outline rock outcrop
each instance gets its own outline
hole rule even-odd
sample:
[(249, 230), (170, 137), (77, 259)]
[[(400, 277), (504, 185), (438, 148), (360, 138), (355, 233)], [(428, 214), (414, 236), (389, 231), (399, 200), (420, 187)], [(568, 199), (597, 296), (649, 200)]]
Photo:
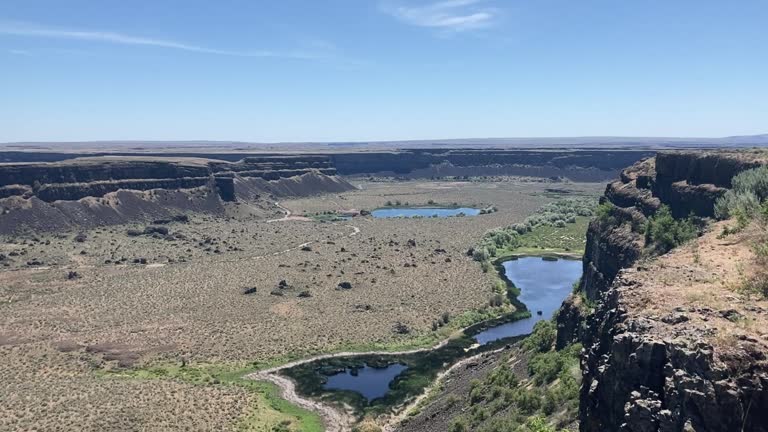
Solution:
[(601, 201), (611, 203), (613, 208), (609, 217), (592, 221), (588, 229), (581, 289), (591, 301), (597, 300), (600, 294), (608, 289), (619, 271), (632, 265), (640, 258), (643, 247), (643, 236), (640, 231), (647, 221), (663, 204), (668, 205), (675, 216), (684, 217), (693, 214), (706, 217), (714, 215), (714, 202), (730, 187), (731, 178), (740, 172), (761, 165), (760, 161), (745, 154), (726, 152), (661, 152), (656, 157), (643, 160), (622, 171), (620, 179), (609, 184)]
[[(717, 152), (664, 152), (651, 159), (642, 161), (623, 171), (619, 180), (608, 185), (602, 201), (612, 203), (611, 211), (593, 221), (589, 226), (579, 295), (597, 306), (592, 314), (573, 297), (566, 301), (558, 316), (558, 347), (578, 340), (585, 348), (582, 364), (583, 381), (580, 398), (580, 427), (582, 432), (623, 431), (643, 432), (660, 431), (768, 431), (768, 366), (765, 355), (768, 350), (764, 342), (736, 339), (738, 348), (725, 355), (711, 340), (714, 335), (708, 311), (698, 308), (694, 311), (703, 318), (689, 322), (683, 299), (657, 299), (671, 290), (669, 281), (650, 283), (650, 279), (671, 264), (665, 262), (651, 271), (644, 268), (632, 269), (642, 256), (645, 241), (640, 229), (663, 203), (678, 217), (690, 215), (712, 216), (716, 199), (730, 187), (732, 176), (765, 162), (750, 154)], [(674, 308), (663, 316), (653, 316), (649, 310)], [(693, 282), (682, 275), (678, 285), (684, 287)]]
[(225, 203), (241, 200), (252, 201), (275, 197), (309, 196), (315, 194), (349, 191), (355, 187), (339, 177), (328, 156), (266, 156), (250, 157), (234, 163), (208, 159), (153, 159), (134, 157), (118, 158), (112, 157), (75, 159), (52, 163), (0, 164), (0, 233), (12, 233), (24, 230), (47, 231), (122, 223), (154, 218), (164, 218), (187, 212), (203, 212), (211, 214), (223, 214)]
[[(706, 306), (676, 306), (662, 316), (650, 315), (639, 304), (653, 302), (654, 288), (647, 272), (624, 269), (616, 279), (612, 287), (603, 294), (602, 301), (595, 314), (589, 318), (583, 341), (587, 350), (582, 362), (583, 379), (580, 402), (580, 426), (582, 431), (668, 432), (697, 431), (723, 432), (732, 431), (768, 432), (768, 382), (767, 341), (741, 334), (734, 335), (730, 341), (718, 342), (717, 337), (725, 338), (730, 331), (722, 328), (716, 320), (724, 321), (722, 314)], [(688, 322), (697, 318), (702, 322)]]

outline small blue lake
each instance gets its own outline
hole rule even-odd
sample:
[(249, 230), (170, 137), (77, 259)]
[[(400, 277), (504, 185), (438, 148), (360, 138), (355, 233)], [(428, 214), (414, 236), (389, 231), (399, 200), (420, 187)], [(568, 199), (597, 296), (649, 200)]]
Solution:
[(423, 217), (427, 218), (432, 217), (440, 217), (440, 218), (456, 216), (462, 214), (466, 216), (475, 216), (480, 214), (480, 209), (461, 207), (459, 208), (384, 208), (373, 210), (371, 213), (374, 218), (402, 218)]
[(356, 369), (354, 375), (351, 369), (329, 376), (324, 386), (325, 389), (345, 390), (352, 391), (359, 393), (369, 401), (385, 396), (389, 389), (389, 384), (403, 371), (408, 368), (401, 364), (393, 364), (383, 368), (375, 368), (368, 366)]
[[(505, 274), (520, 290), (519, 300), (525, 304), (532, 314), (530, 318), (503, 324), (487, 329), (474, 336), (481, 346), (500, 339), (530, 334), (536, 322), (550, 318), (561, 305), (563, 300), (571, 293), (573, 284), (582, 276), (582, 262), (575, 260), (545, 260), (539, 257), (526, 257), (508, 261), (504, 263)], [(364, 367), (355, 369), (349, 368), (333, 375), (328, 376), (323, 388), (327, 390), (345, 390), (359, 393), (369, 402), (387, 395), (390, 390), (390, 385), (396, 377), (406, 370), (407, 366), (396, 363), (383, 368)]]
[(525, 257), (504, 262), (505, 275), (522, 292), (518, 298), (532, 314), (531, 318), (524, 319), (490, 328), (475, 335), (475, 339), (482, 345), (504, 338), (525, 335), (531, 333), (536, 322), (546, 319), (551, 319), (555, 311), (559, 309), (563, 301), (572, 291), (573, 285), (582, 276), (582, 261), (561, 259), (555, 261), (545, 260), (539, 257)]

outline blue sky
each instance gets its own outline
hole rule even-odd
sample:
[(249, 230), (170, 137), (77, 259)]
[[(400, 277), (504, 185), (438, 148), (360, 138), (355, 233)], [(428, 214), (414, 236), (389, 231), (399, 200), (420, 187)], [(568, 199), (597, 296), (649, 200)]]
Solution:
[(616, 135), (627, 136), (717, 136), (768, 133), (768, 1), (758, 0), (424, 0), (3, 0), (0, 4), (0, 141), (150, 139), (154, 140), (337, 141), (479, 137)]

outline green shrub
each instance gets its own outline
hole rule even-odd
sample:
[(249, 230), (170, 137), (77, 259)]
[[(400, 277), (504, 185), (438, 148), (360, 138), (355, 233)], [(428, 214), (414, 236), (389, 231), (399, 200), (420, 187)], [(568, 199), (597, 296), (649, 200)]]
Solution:
[(520, 411), (527, 414), (531, 414), (537, 411), (541, 406), (541, 398), (537, 391), (524, 391), (519, 393), (518, 392), (515, 402), (517, 406)]
[(646, 239), (646, 246), (655, 250), (660, 253), (664, 253), (684, 243), (697, 237), (698, 233), (698, 229), (691, 218), (676, 220), (672, 215), (668, 206), (664, 205), (648, 220), (645, 231)]
[(481, 268), (484, 273), (486, 273), (490, 271), (492, 267), (492, 265), (487, 260), (481, 262)]
[(475, 249), (473, 253), (473, 260), (481, 262), (486, 261), (490, 258), (490, 254), (487, 248), (486, 247), (482, 247), (482, 248)]
[(732, 180), (732, 187), (723, 197), (719, 198), (715, 204), (715, 214), (718, 219), (728, 219), (736, 215), (737, 212), (742, 212), (744, 216), (751, 219), (759, 213), (761, 209), (761, 203), (768, 199), (768, 166), (764, 166), (757, 168), (745, 171), (735, 176)]
[(563, 367), (563, 360), (559, 352), (553, 351), (536, 354), (531, 359), (528, 366), (529, 372), (533, 377), (537, 385), (553, 382), (558, 377)]
[(614, 214), (614, 205), (606, 201), (598, 206), (595, 212), (597, 219), (601, 224), (606, 225), (616, 225), (617, 220)]
[(546, 352), (551, 350), (556, 338), (557, 329), (556, 328), (555, 323), (549, 320), (542, 320), (535, 324), (533, 332), (523, 342), (524, 349), (529, 350), (534, 350), (538, 352)]
[(538, 416), (536, 416), (529, 419), (526, 423), (522, 432), (557, 432), (555, 428), (547, 423), (545, 418)]
[(449, 432), (467, 432), (469, 429), (465, 420), (461, 418), (457, 419), (455, 419), (451, 424), (449, 428)]

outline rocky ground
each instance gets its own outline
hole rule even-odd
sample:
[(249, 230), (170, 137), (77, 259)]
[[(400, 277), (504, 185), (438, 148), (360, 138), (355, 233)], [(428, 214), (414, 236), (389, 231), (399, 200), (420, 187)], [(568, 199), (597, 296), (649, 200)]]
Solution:
[(768, 302), (759, 294), (745, 291), (744, 286), (757, 272), (753, 241), (763, 235), (750, 230), (725, 237), (721, 235), (723, 228), (734, 222), (720, 222), (700, 238), (650, 262), (642, 261), (620, 273), (594, 317), (587, 322), (591, 330), (587, 338), (581, 411), (588, 430), (604, 430), (606, 424), (622, 425), (625, 431), (666, 430), (765, 430), (765, 390), (768, 386)]
[[(372, 209), (394, 200), (416, 204), (485, 204), (498, 206), (499, 212), (476, 217), (411, 220), (375, 220), (367, 216), (327, 223), (296, 221), (266, 223), (283, 212), (248, 211), (247, 204), (230, 204), (222, 217), (191, 215), (189, 220), (64, 232), (6, 237), (0, 247), (0, 311), (0, 374), (4, 393), (0, 407), (0, 429), (36, 430), (227, 430), (249, 411), (250, 396), (234, 386), (196, 386), (174, 381), (101, 378), (99, 371), (123, 367), (139, 368), (162, 361), (192, 364), (243, 364), (256, 361), (273, 362), (291, 356), (356, 347), (406, 345), (415, 338), (431, 335), (431, 323), (445, 311), (455, 316), (488, 303), (492, 282), (464, 252), (478, 241), (486, 230), (520, 221), (552, 197), (553, 184), (537, 182), (452, 183), (442, 182), (373, 183), (362, 180), (353, 182), (362, 190), (311, 198), (279, 201), (296, 215), (331, 210)], [(595, 194), (603, 187), (596, 184), (556, 184), (560, 191)], [(410, 333), (403, 335), (392, 331), (397, 322), (405, 325)]]
[(473, 381), (483, 379), (503, 362), (509, 362), (519, 379), (523, 380), (528, 377), (527, 366), (527, 356), (523, 355), (519, 348), (515, 347), (480, 355), (460, 367), (455, 368), (446, 376), (442, 380), (439, 386), (429, 398), (424, 407), (413, 412), (395, 429), (399, 432), (437, 432), (449, 430), (453, 420), (462, 413), (467, 406)]

